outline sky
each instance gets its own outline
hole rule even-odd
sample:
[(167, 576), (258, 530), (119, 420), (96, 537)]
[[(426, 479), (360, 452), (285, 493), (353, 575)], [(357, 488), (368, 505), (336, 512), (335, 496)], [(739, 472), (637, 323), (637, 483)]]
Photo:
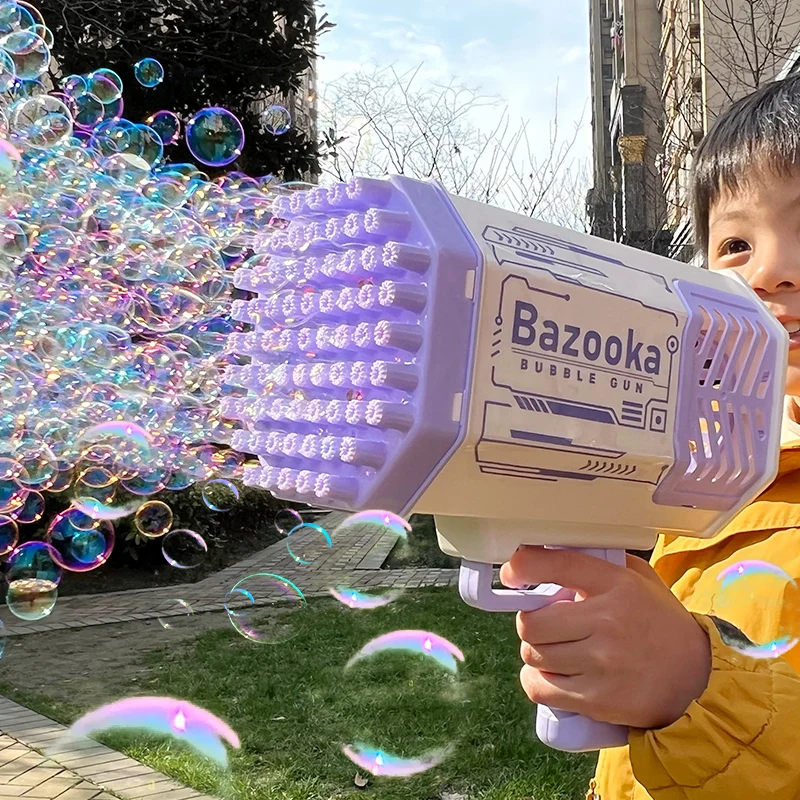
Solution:
[[(578, 159), (591, 156), (591, 123), (588, 27), (588, 0), (375, 0), (324, 0), (319, 4), (337, 26), (320, 38), (318, 70), (321, 94), (325, 83), (363, 67), (393, 65), (400, 71), (423, 64), (425, 73), (442, 83), (454, 79), (483, 93), (502, 96), (513, 117), (529, 120), (544, 155), (548, 149), (547, 133), (555, 114), (555, 95), (558, 88), (558, 118), (560, 128), (570, 134), (583, 115), (583, 126), (574, 154)], [(487, 130), (492, 127), (492, 119), (486, 119)]]

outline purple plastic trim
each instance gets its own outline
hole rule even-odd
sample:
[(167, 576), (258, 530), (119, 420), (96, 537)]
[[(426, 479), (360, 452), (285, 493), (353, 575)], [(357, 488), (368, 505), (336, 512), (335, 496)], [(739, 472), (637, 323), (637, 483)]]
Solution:
[[(237, 447), (260, 456), (262, 466), (245, 475), (246, 484), (268, 489), (279, 497), (346, 509), (380, 508), (406, 515), (464, 437), (475, 333), (477, 300), (465, 295), (468, 271), (475, 271), (474, 285), (481, 285), (482, 253), (445, 192), (434, 183), (396, 177), (387, 180), (357, 179), (325, 189), (321, 187), (280, 199), (275, 208), (292, 220), (287, 229), (274, 232), (268, 246), (271, 259), (241, 276), (241, 286), (260, 292), (255, 300), (234, 302), (232, 317), (255, 325), (253, 332), (230, 335), (226, 351), (251, 357), (251, 364), (227, 369), (225, 382), (250, 390), (243, 402), (225, 402), (225, 413), (246, 423), (249, 434), (236, 436)], [(453, 398), (462, 393), (461, 419), (453, 421)]]
[[(677, 410), (673, 438), (675, 460), (654, 493), (653, 500), (657, 504), (727, 511), (738, 505), (775, 466), (769, 462), (769, 433), (783, 409), (773, 406), (774, 382), (784, 377), (775, 367), (778, 350), (778, 333), (762, 322), (763, 309), (755, 296), (749, 305), (745, 299), (679, 279), (673, 286), (690, 314), (682, 335)], [(700, 429), (700, 418), (707, 419), (707, 434)], [(696, 443), (693, 451), (689, 442)]]

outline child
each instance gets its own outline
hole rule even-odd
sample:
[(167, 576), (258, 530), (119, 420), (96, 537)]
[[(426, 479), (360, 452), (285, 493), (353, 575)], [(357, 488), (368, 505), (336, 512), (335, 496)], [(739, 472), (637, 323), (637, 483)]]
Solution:
[(628, 555), (628, 570), (576, 553), (522, 547), (501, 570), (502, 581), (510, 587), (546, 582), (561, 583), (579, 592), (581, 603), (563, 603), (517, 615), (522, 660), (521, 682), (530, 700), (631, 727), (628, 745), (602, 751), (588, 798), (596, 800), (753, 800), (800, 800), (800, 644), (776, 659), (746, 656), (748, 640), (762, 645), (786, 633), (800, 639), (799, 585), (766, 605), (751, 597), (715, 617), (720, 571), (741, 561), (758, 560), (777, 565), (800, 584), (800, 75), (763, 86), (721, 115), (696, 151), (693, 172), (693, 219), (697, 245), (711, 270), (733, 269), (745, 278), (791, 335), (779, 475), (773, 485), (709, 541), (661, 535), (649, 563)]

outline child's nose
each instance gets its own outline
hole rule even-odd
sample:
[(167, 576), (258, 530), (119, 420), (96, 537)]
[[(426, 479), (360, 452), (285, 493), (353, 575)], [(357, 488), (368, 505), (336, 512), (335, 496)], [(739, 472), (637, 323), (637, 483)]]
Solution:
[(797, 241), (791, 242), (776, 242), (760, 247), (748, 265), (743, 271), (746, 279), (751, 287), (761, 295), (773, 295), (785, 292), (796, 291), (800, 286), (800, 246)]

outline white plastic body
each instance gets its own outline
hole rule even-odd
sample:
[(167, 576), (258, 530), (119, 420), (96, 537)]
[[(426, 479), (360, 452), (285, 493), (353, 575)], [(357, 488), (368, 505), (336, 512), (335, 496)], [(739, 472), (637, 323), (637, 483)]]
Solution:
[[(441, 550), (456, 557), (495, 564), (505, 562), (520, 544), (557, 545), (584, 548), (650, 549), (659, 532), (705, 538), (715, 534), (775, 478), (780, 440), (780, 415), (776, 415), (768, 435), (775, 469), (727, 512), (655, 504), (652, 497), (661, 474), (673, 463), (673, 426), (677, 402), (678, 358), (670, 358), (663, 345), (673, 335), (680, 341), (688, 315), (677, 294), (665, 288), (678, 278), (752, 299), (755, 295), (744, 281), (531, 219), (521, 231), (517, 214), (453, 196), (453, 203), (481, 249), (484, 263), (480, 280), (467, 276), (464, 292), (474, 292), (479, 316), (469, 397), (454, 397), (454, 417), (467, 414), (465, 438), (414, 505), (413, 512), (435, 514)], [(535, 357), (513, 343), (509, 319), (518, 300), (535, 305), (541, 320), (554, 320), (556, 325), (591, 328), (602, 337), (616, 336), (644, 346), (626, 370), (627, 353), (615, 368), (560, 353)], [(650, 414), (655, 407), (666, 410), (663, 430), (592, 423), (559, 415), (538, 414), (535, 422), (538, 433), (571, 441), (569, 448), (542, 448), (509, 436), (509, 430), (530, 428), (532, 411), (508, 402), (514, 390), (565, 398), (591, 398), (606, 404), (635, 401)], [(611, 466), (592, 480), (572, 479), (596, 453)], [(649, 344), (659, 345), (660, 357), (643, 366)], [(520, 254), (519, 236), (536, 251), (537, 259)], [(773, 402), (782, 403), (783, 382), (775, 381)], [(764, 323), (786, 332), (764, 307)], [(563, 293), (569, 292), (570, 319), (563, 319)], [(566, 477), (543, 479), (542, 470), (557, 470)]]

